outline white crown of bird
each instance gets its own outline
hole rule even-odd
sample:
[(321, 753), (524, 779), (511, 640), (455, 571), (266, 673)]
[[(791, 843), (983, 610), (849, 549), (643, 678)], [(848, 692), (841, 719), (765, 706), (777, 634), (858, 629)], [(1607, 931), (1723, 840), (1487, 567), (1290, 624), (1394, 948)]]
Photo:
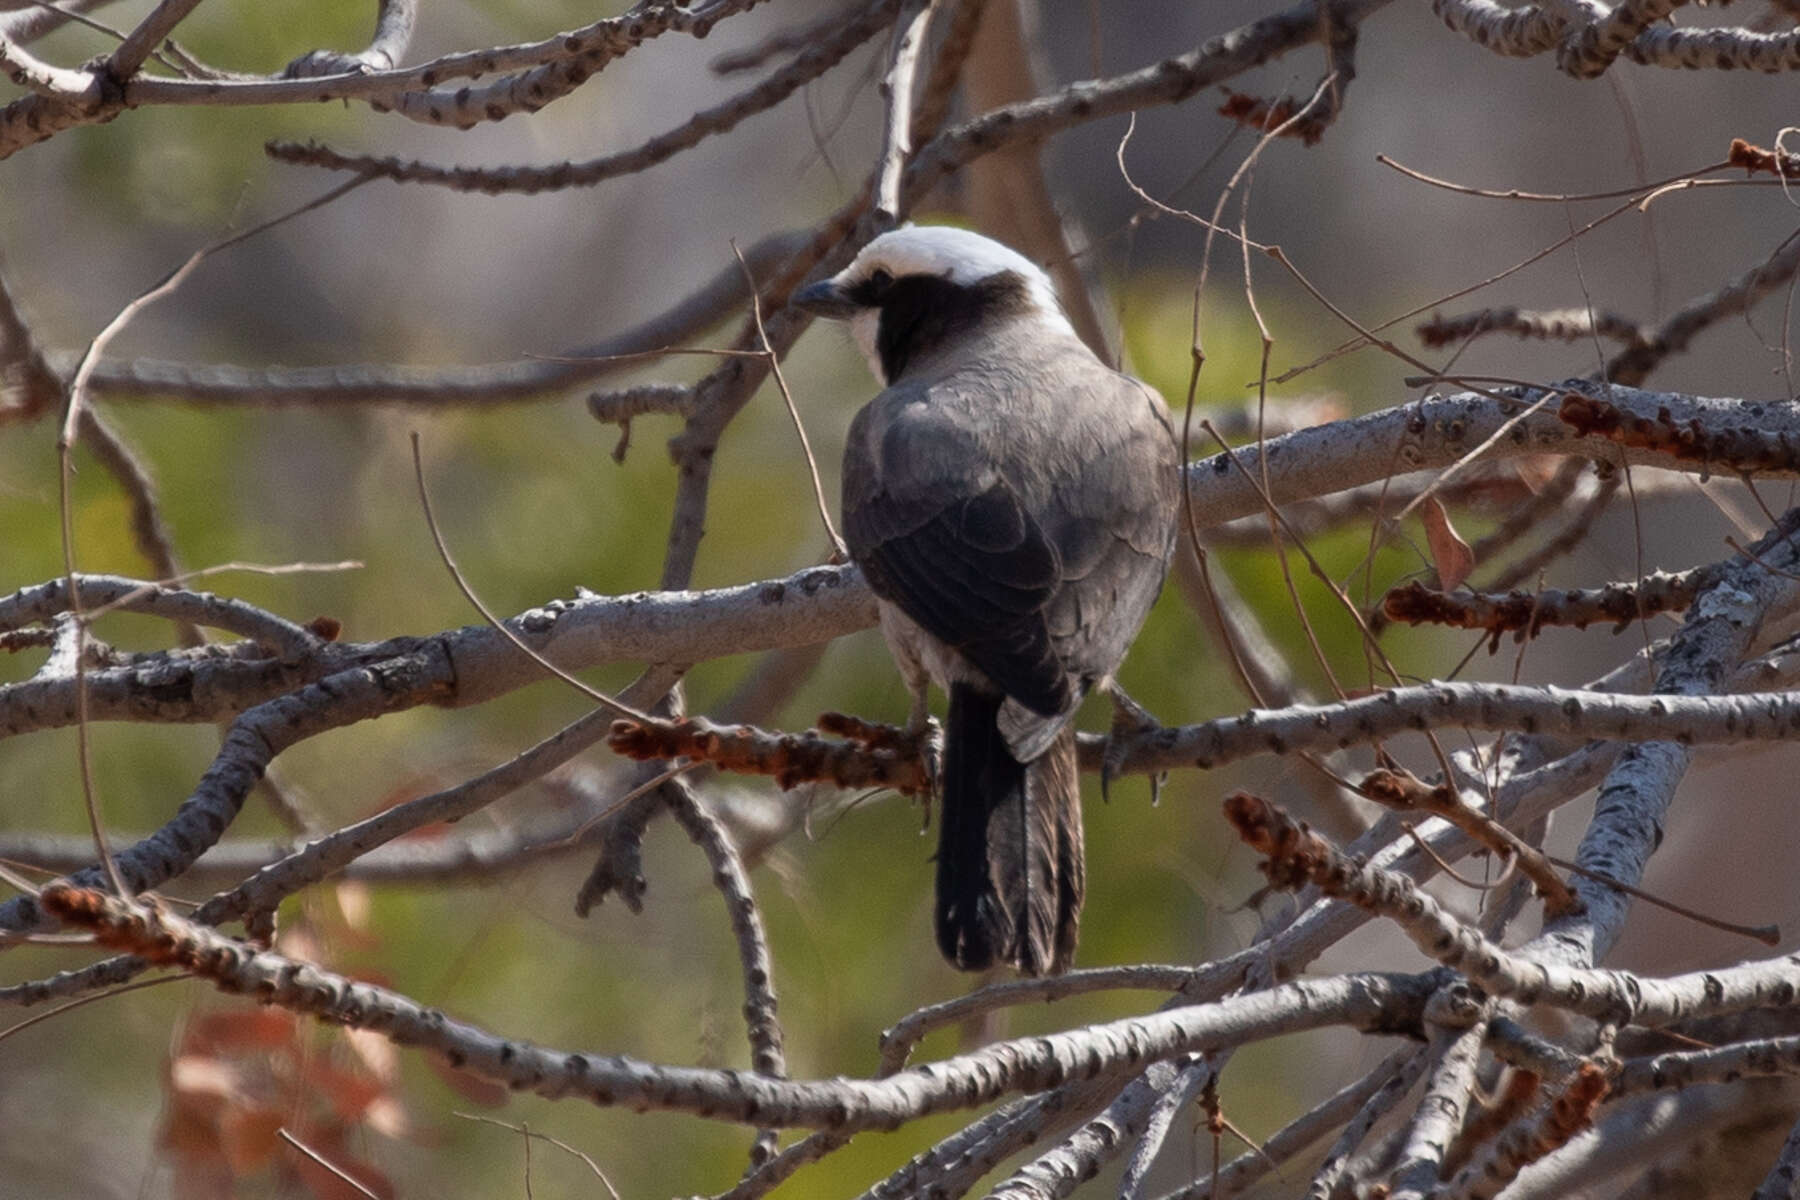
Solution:
[(910, 275), (938, 276), (958, 285), (972, 286), (1001, 273), (1012, 272), (1023, 280), (1030, 299), (1045, 316), (1067, 323), (1049, 275), (1035, 263), (1003, 243), (971, 231), (951, 226), (909, 224), (874, 238), (837, 277), (841, 285), (852, 286), (870, 277), (878, 269), (897, 279)]

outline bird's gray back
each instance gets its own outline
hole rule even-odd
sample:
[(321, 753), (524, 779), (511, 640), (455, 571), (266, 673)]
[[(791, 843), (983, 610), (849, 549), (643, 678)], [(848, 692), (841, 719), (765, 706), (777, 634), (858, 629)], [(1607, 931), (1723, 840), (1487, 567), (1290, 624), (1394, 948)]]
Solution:
[[(843, 505), (849, 547), (880, 593), (933, 635), (953, 644), (973, 628), (994, 652), (1022, 660), (1046, 648), (1070, 681), (1072, 698), (1117, 668), (1161, 586), (1172, 544), (1179, 480), (1178, 452), (1166, 408), (1148, 387), (1107, 367), (1071, 336), (1044, 336), (1028, 322), (1012, 322), (927, 361), (871, 401), (854, 419), (845, 458)], [(957, 576), (977, 562), (946, 561), (940, 547), (950, 537), (981, 550), (974, 557), (995, 579), (972, 595)], [(1010, 498), (1032, 529), (1017, 531), (995, 496)], [(978, 660), (990, 678), (1002, 675)]]

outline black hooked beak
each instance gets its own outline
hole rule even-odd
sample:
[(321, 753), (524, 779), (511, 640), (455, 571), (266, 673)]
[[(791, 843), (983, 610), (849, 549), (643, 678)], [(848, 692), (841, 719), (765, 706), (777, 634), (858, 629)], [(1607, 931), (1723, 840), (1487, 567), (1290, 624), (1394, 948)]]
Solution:
[(827, 278), (811, 284), (792, 294), (789, 301), (791, 305), (816, 316), (840, 319), (848, 318), (856, 314), (862, 307), (844, 293), (835, 280)]

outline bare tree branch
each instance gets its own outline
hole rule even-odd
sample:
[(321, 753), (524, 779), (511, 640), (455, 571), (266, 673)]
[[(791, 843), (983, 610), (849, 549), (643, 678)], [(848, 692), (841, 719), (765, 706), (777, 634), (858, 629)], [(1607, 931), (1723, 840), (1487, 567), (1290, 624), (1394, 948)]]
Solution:
[(851, 17), (834, 22), (828, 34), (810, 43), (794, 60), (764, 82), (734, 98), (695, 114), (686, 122), (635, 147), (579, 163), (565, 162), (553, 166), (476, 168), (438, 165), (393, 157), (346, 154), (321, 145), (274, 141), (264, 148), (275, 161), (362, 174), (401, 183), (425, 183), (465, 192), (533, 194), (575, 187), (590, 187), (653, 167), (713, 136), (730, 131), (744, 119), (771, 108), (837, 65), (844, 57), (893, 22), (899, 0), (873, 0)]
[(181, 965), (228, 991), (245, 993), (322, 1018), (375, 1030), (400, 1043), (432, 1049), (467, 1071), (552, 1098), (576, 1094), (604, 1107), (619, 1104), (686, 1112), (753, 1125), (847, 1129), (881, 1128), (915, 1116), (970, 1107), (1014, 1091), (1035, 1091), (1070, 1080), (1098, 1078), (1126, 1064), (1329, 1025), (1361, 1026), (1377, 1018), (1389, 1030), (1405, 1024), (1404, 996), (1421, 1006), (1434, 977), (1347, 976), (1331, 981), (1296, 981), (1262, 993), (1038, 1038), (1002, 1043), (880, 1080), (782, 1081), (721, 1070), (661, 1067), (619, 1056), (594, 1056), (555, 1051), (505, 1039), (431, 1011), (397, 994), (230, 940), (172, 914), (60, 883), (44, 890), (39, 899), (56, 916), (92, 930), (103, 944), (140, 954), (160, 965)]
[[(195, 1115), (181, 1082), (202, 1065), (220, 1074), (208, 1112), (258, 1123), (232, 1051), (205, 1039), (253, 1020), (257, 1055), (278, 1035), (323, 1071), (354, 1062), (373, 1077), (355, 1104), (282, 1097), (269, 1170), (329, 1170), (364, 1187), (361, 1133), (400, 1130), (412, 1099), (394, 1079), (395, 1045), (430, 1049), (472, 1081), (756, 1129), (743, 1177), (698, 1188), (753, 1200), (783, 1185), (811, 1194), (859, 1131), (908, 1129), (910, 1160), (864, 1138), (846, 1155), (870, 1196), (1075, 1196), (1123, 1157), (1117, 1191), (1140, 1198), (1172, 1166), (1171, 1144), (1197, 1110), (1218, 1147), (1237, 1124), (1277, 1133), (1172, 1185), (1183, 1200), (1296, 1187), (1312, 1198), (1741, 1194), (1792, 1191), (1796, 1141), (1778, 1149), (1800, 1091), (1797, 959), (1719, 966), (1709, 942), (1681, 943), (1681, 955), (1608, 965), (1634, 899), (1734, 933), (1776, 936), (1643, 890), (1646, 865), (1669, 832), (1700, 849), (1705, 822), (1672, 823), (1677, 789), (1702, 751), (1714, 762), (1779, 748), (1800, 729), (1800, 549), (1789, 481), (1800, 479), (1800, 413), (1789, 394), (1800, 240), (1775, 226), (1793, 213), (1797, 130), (1734, 138), (1725, 159), (1649, 182), (1651, 162), (1714, 158), (1681, 143), (1666, 93), (1613, 90), (1639, 184), (1581, 193), (1410, 179), (1500, 204), (1614, 205), (1512, 264), (1371, 328), (1369, 298), (1328, 267), (1369, 222), (1402, 209), (1294, 233), (1294, 167), (1390, 66), (1465, 40), (1503, 55), (1552, 59), (1562, 75), (1592, 80), (1627, 62), (1772, 72), (1800, 69), (1794, 2), (1681, 12), (1681, 0), (1432, 0), (1451, 32), (1371, 21), (1388, 0), (1269, 0), (1235, 29), (1208, 11), (1183, 16), (1179, 36), (1029, 0), (834, 0), (830, 11), (783, 13), (759, 0), (660, 0), (546, 38), (529, 16), (484, 13), (474, 26), (412, 0), (376, 0), (374, 28), (284, 45), (195, 0), (144, 3), (115, 29), (91, 0), (0, 0), (0, 158), (66, 133), (68, 154), (20, 162), (19, 195), (62, 202), (59, 163), (136, 160), (177, 167), (155, 190), (125, 190), (137, 227), (93, 243), (109, 263), (211, 196), (212, 156), (130, 110), (181, 106), (204, 129), (221, 108), (341, 102), (313, 135), (333, 146), (277, 144), (277, 160), (485, 193), (534, 193), (607, 182), (705, 145), (664, 181), (699, 182), (692, 197), (657, 192), (654, 179), (585, 194), (607, 230), (631, 191), (633, 236), (684, 242), (621, 257), (605, 289), (621, 331), (554, 356), (535, 356), (533, 313), (496, 327), (520, 345), (511, 361), (462, 362), (429, 297), (364, 314), (350, 292), (324, 297), (360, 341), (298, 319), (283, 350), (300, 368), (81, 359), (53, 349), (91, 263), (50, 261), (70, 236), (43, 226), (47, 248), (17, 247), (31, 291), (0, 286), (0, 424), (64, 410), (61, 444), (88, 443), (106, 476), (69, 508), (71, 565), (137, 547), (161, 582), (76, 573), (0, 597), (0, 737), (96, 723), (221, 723), (225, 744), (172, 785), (106, 740), (107, 768), (141, 782), (110, 896), (87, 841), (21, 822), (0, 839), (0, 950), (30, 943), (0, 1005), (99, 999), (150, 966), (171, 966), (266, 1005), (208, 1010), (163, 1046), (121, 1038), (118, 1057), (168, 1054), (162, 1145), (175, 1189), (199, 1188), (183, 1157), (219, 1131), (174, 1130)], [(1180, 579), (1209, 636), (1197, 643), (1179, 613), (1156, 617), (1133, 659), (1158, 707), (1077, 742), (1084, 768), (1160, 774), (1244, 764), (1256, 784), (1327, 815), (1335, 842), (1241, 793), (1228, 819), (1264, 855), (1260, 926), (1244, 936), (1231, 870), (1186, 836), (1156, 844), (1218, 913), (1204, 929), (1158, 927), (1192, 949), (1041, 979), (990, 978), (932, 995), (945, 978), (880, 955), (892, 977), (868, 995), (850, 965), (783, 940), (901, 919), (909, 904), (856, 878), (856, 897), (819, 894), (816, 842), (884, 790), (930, 799), (932, 767), (882, 712), (825, 713), (817, 730), (765, 728), (878, 694), (855, 678), (870, 647), (836, 643), (875, 624), (875, 600), (856, 567), (804, 568), (784, 578), (694, 589), (793, 566), (788, 496), (803, 485), (768, 448), (756, 398), (799, 343), (808, 315), (787, 305), (798, 289), (915, 213), (955, 212), (1047, 266), (1075, 326), (1095, 348), (1120, 340), (1107, 330), (1102, 277), (1133, 298), (1133, 359), (1149, 378), (1175, 378), (1183, 364), (1226, 451), (1185, 466), (1195, 544), (1219, 552)], [(249, 488), (264, 498), (346, 442), (282, 440), (293, 422), (350, 421), (358, 435), (386, 436), (386, 406), (468, 410), (562, 400), (564, 409), (517, 414), (557, 437), (586, 415), (617, 427), (668, 425), (670, 471), (642, 455), (601, 487), (619, 563), (596, 569), (590, 547), (525, 546), (511, 524), (533, 488), (497, 484), (482, 460), (525, 455), (505, 413), (457, 411), (458, 497), (529, 557), (530, 579), (639, 571), (662, 554), (653, 593), (579, 589), (487, 627), (376, 630), (362, 604), (379, 587), (374, 612), (405, 602), (377, 552), (368, 582), (300, 621), (250, 590), (237, 597), (201, 592), (181, 562), (255, 527), (195, 521)], [(334, 969), (347, 950), (393, 945), (392, 905), (368, 923), (359, 884), (416, 887), (420, 913), (444, 907), (449, 888), (507, 887), (533, 908), (570, 890), (581, 916), (617, 895), (586, 936), (685, 956), (680, 978), (651, 981), (659, 1003), (699, 1006), (703, 1068), (596, 1027), (600, 1051), (560, 1052), (444, 1015), (510, 902), (418, 999)], [(1283, 317), (1255, 268), (1273, 260), (1301, 303), (1357, 335), (1289, 376), (1374, 344), (1406, 368), (1373, 360), (1303, 396), (1250, 394), (1234, 340), (1238, 300), (1151, 284), (1150, 307), (1192, 317), (1164, 348), (1160, 321), (1137, 316), (1146, 279), (1188, 269), (1179, 216), (1236, 242), (1265, 369)], [(429, 705), (470, 710), (560, 673), (629, 662), (628, 722), (591, 712), (510, 758), (453, 767), (471, 721), (522, 745), (517, 708), (383, 720)], [(1651, 211), (1725, 200), (1773, 248), (1758, 266), (1735, 269), (1689, 252), (1666, 261), (1649, 226), (1646, 263), (1594, 262), (1615, 252), (1589, 236)], [(1131, 199), (1079, 178), (1088, 125), (1187, 103), (1160, 157), (1191, 157)], [(1386, 668), (1389, 689), (1307, 697), (1309, 675), (1283, 660), (1288, 619), (1266, 605), (1271, 527), (1302, 542), (1314, 581), (1280, 569), (1323, 673), (1347, 680), (1344, 664)], [(1233, 1054), (1284, 1034), (1355, 1068), (1313, 1072), (1271, 1119), (1231, 1072)], [(659, 886), (651, 824), (666, 811), (700, 852), (724, 904)], [(1717, 397), (1640, 386), (1689, 351), (1749, 346)], [(570, 123), (522, 117), (581, 92), (621, 148), (557, 164)], [(471, 166), (453, 132), (513, 119), (545, 166)], [(22, 812), (55, 814), (62, 737), (17, 742)], [(254, 835), (236, 819), (250, 791), (279, 768), (318, 804), (278, 803), (288, 839)], [(1636, 628), (1613, 665), (1568, 673), (1551, 626)], [(1224, 188), (1244, 201), (1230, 228), (1184, 209), (1246, 128), (1259, 136)], [(806, 216), (705, 280), (632, 275)], [(175, 413), (127, 442), (106, 423), (122, 401), (184, 402), (249, 412), (217, 428), (218, 413)], [(1721, 550), (1671, 557), (1709, 534), (1662, 500), (1705, 490), (1737, 534)], [(1411, 974), (1343, 971), (1355, 931), (1385, 925)], [(1459, 375), (1458, 359), (1481, 335), (1512, 334), (1515, 378)], [(1431, 621), (1470, 638), (1396, 636), (1377, 648), (1355, 608), (1385, 594), (1382, 619)], [(736, 956), (686, 969), (688, 920), (725, 917)], [(256, 345), (193, 296), (178, 335), (190, 345)], [(377, 140), (386, 111), (435, 128), (433, 162)], [(1466, 665), (1518, 635), (1511, 663), (1476, 663), (1581, 687), (1460, 680)], [(31, 512), (36, 430), (18, 430), (24, 469), (0, 483), (6, 513)], [(282, 511), (281, 535), (331, 541), (350, 535), (351, 507), (321, 523)], [(1572, 866), (1544, 852), (1558, 810), (1587, 820)], [(1546, 591), (1538, 575), (1567, 554), (1591, 577), (1630, 582)], [(361, 777), (316, 767), (336, 754), (366, 761), (377, 795), (399, 800), (366, 817)], [(1428, 362), (1379, 331), (1433, 311)], [(718, 993), (741, 994), (744, 1032), (733, 1051), (711, 1019)], [(714, 73), (756, 69), (741, 86), (710, 79), (691, 40), (725, 29)], [(888, 1026), (872, 1079), (840, 1034)], [(533, 40), (436, 53), (507, 19)], [(324, 281), (351, 254), (270, 248)], [(1151, 957), (1133, 949), (1109, 914), (1089, 956)], [(1282, 205), (1251, 207), (1244, 181), (1284, 171)], [(366, 346), (450, 346), (395, 362), (351, 362)], [(545, 249), (531, 296), (554, 297), (564, 246)], [(1589, 378), (1557, 382), (1548, 355), (1590, 351)], [(571, 850), (597, 857), (585, 884), (550, 868)], [(572, 768), (600, 740), (640, 762)], [(1310, 613), (1314, 583), (1342, 607), (1344, 631)], [(1451, 540), (1468, 543), (1485, 590), (1443, 589), (1468, 575)], [(705, 374), (653, 377), (671, 356), (706, 356)], [(1269, 73), (1321, 81), (1303, 110)], [(30, 516), (17, 524), (23, 570), (43, 557)], [(1694, 295), (1659, 321), (1664, 271)], [(1224, 657), (1254, 704), (1219, 702)], [(1484, 116), (1496, 157), (1514, 123), (1498, 106)], [(293, 1015), (348, 1027), (344, 1054)], [(170, 39), (201, 18), (209, 60)], [(254, 1186), (231, 1155), (209, 1188)], [(1413, 542), (1409, 514), (1427, 507), (1433, 554)], [(413, 283), (398, 255), (356, 263)], [(417, 754), (433, 793), (393, 775)], [(55, 1089), (80, 1095), (88, 1072), (54, 1070)], [(442, 836), (408, 837), (429, 823), (484, 816)], [(821, 370), (831, 346), (808, 346), (793, 372)], [(543, 797), (505, 810), (493, 802), (533, 784)], [(1630, 541), (1610, 515), (1628, 483)], [(788, 1045), (818, 1078), (788, 1079)], [(1189, 774), (1183, 796), (1205, 796), (1215, 777)], [(1484, 216), (1478, 241), (1517, 233)]]

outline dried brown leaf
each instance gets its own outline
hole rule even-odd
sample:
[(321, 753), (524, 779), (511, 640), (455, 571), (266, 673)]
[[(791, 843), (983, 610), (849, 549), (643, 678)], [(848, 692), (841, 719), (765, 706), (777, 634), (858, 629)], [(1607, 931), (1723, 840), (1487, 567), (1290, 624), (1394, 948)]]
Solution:
[(1432, 558), (1443, 590), (1450, 591), (1461, 585), (1473, 571), (1475, 564), (1474, 555), (1469, 545), (1455, 530), (1445, 509), (1435, 496), (1428, 496), (1419, 508)]

